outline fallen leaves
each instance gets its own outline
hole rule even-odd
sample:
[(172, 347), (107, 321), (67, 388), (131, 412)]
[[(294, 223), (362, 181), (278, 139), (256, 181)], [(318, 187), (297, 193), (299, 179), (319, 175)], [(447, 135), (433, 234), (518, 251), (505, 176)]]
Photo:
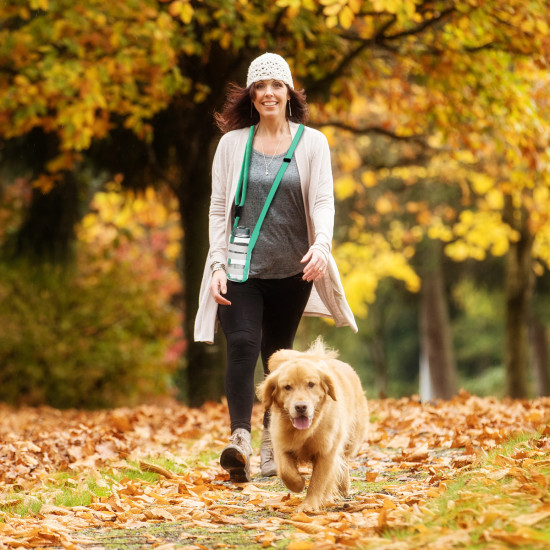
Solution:
[[(0, 548), (78, 548), (89, 545), (99, 549), (97, 537), (116, 528), (122, 533), (135, 529), (141, 544), (162, 549), (236, 547), (227, 537), (238, 536), (263, 548), (278, 546), (290, 549), (386, 548), (396, 550), (424, 546), (435, 549), (465, 546), (474, 540), (496, 545), (541, 544), (541, 530), (550, 526), (550, 428), (550, 398), (531, 401), (501, 401), (490, 398), (481, 399), (464, 393), (449, 402), (421, 404), (417, 399), (371, 401), (371, 438), (352, 463), (352, 497), (335, 503), (322, 514), (310, 515), (295, 512), (304, 495), (290, 494), (276, 478), (259, 478), (259, 457), (253, 456), (253, 483), (232, 486), (216, 461), (228, 437), (228, 417), (226, 405), (209, 403), (197, 410), (176, 404), (94, 412), (70, 411), (62, 412), (47, 408), (18, 410), (0, 406), (3, 422), (0, 428)], [(516, 444), (511, 450), (501, 446), (514, 436), (538, 431), (543, 435)], [(148, 531), (152, 525), (173, 526), (170, 537)], [(403, 540), (384, 535), (395, 530), (408, 534)], [(453, 518), (454, 526), (436, 523), (441, 516)], [(261, 426), (261, 411), (255, 408), (254, 425)], [(443, 514), (432, 508), (430, 503), (442, 501)], [(453, 487), (455, 477), (466, 480), (459, 490)], [(72, 502), (79, 494), (82, 502)]]

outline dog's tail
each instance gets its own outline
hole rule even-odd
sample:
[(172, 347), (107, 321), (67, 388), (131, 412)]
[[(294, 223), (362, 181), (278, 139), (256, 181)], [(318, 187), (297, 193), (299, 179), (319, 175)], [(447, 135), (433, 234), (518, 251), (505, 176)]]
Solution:
[(326, 347), (324, 342), (322, 336), (318, 336), (314, 342), (310, 346), (306, 353), (313, 355), (320, 355), (326, 358), (336, 359), (338, 357), (338, 353), (336, 350)]

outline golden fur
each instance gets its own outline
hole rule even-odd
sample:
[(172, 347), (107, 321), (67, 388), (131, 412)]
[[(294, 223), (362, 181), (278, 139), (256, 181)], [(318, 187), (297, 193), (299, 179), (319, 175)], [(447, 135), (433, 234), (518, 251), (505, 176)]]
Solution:
[(347, 497), (350, 487), (348, 458), (354, 455), (367, 436), (368, 424), (368, 406), (359, 378), (350, 365), (338, 360), (335, 352), (326, 350), (321, 339), (317, 340), (308, 351), (281, 350), (273, 354), (268, 363), (270, 374), (258, 388), (258, 394), (266, 409), (271, 409), (271, 436), (278, 474), (288, 489), (297, 492), (303, 491), (305, 480), (297, 468), (300, 462), (312, 463), (313, 468), (308, 490), (300, 509), (304, 511), (317, 511), (339, 494)]

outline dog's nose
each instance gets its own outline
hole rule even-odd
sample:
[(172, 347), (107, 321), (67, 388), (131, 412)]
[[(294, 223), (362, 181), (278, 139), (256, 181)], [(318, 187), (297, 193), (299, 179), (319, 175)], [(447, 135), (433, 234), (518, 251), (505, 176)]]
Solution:
[(299, 402), (295, 403), (294, 408), (297, 414), (302, 415), (306, 415), (308, 407), (307, 403), (303, 402)]

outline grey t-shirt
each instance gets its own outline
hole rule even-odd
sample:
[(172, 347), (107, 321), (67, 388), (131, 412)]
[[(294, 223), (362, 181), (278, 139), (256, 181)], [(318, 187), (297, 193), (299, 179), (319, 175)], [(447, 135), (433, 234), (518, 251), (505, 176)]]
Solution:
[[(284, 174), (264, 220), (255, 246), (252, 253), (249, 274), (250, 278), (278, 279), (293, 276), (303, 271), (304, 265), (299, 262), (309, 249), (306, 218), (299, 175), (294, 156)], [(246, 198), (239, 224), (248, 227), (252, 233), (279, 169), (286, 153), (275, 156), (270, 164), (271, 156), (265, 156), (269, 167), (269, 174), (266, 175), (264, 156), (256, 150), (252, 149)]]

